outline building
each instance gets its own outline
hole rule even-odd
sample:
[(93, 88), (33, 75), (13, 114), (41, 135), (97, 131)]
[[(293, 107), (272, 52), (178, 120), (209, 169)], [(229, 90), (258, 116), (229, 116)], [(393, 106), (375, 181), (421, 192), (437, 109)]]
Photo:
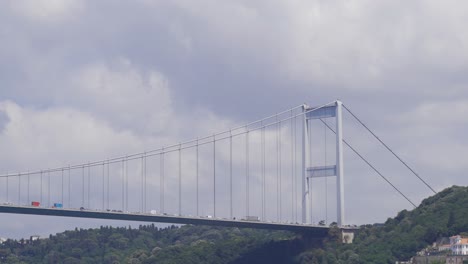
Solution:
[(459, 235), (455, 236), (450, 237), (450, 249), (453, 255), (468, 255), (468, 238), (464, 238)]
[(432, 248), (440, 252), (449, 252), (451, 249), (450, 238), (446, 237), (442, 237), (442, 238), (437, 239), (437, 241), (433, 243)]
[[(434, 263), (455, 264), (463, 264), (463, 261), (467, 261), (468, 260), (468, 256), (450, 256), (441, 255), (437, 256), (417, 256), (413, 257), (410, 263), (415, 264), (423, 264)], [(401, 263), (407, 263), (405, 262), (397, 262), (398, 264)]]
[(6, 242), (8, 240), (5, 238), (0, 237), (0, 244), (2, 244)]
[(38, 235), (33, 235), (31, 236), (30, 237), (30, 241), (35, 241), (40, 239), (40, 236)]

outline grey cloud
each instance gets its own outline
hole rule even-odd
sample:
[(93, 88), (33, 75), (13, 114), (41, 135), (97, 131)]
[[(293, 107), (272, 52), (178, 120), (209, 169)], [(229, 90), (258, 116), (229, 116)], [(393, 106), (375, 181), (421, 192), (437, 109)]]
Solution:
[(0, 111), (0, 135), (3, 132), (7, 125), (7, 124), (10, 120), (8, 116), (4, 111)]
[[(464, 120), (467, 91), (467, 56), (466, 5), (457, 1), (426, 2), (383, 1), (376, 3), (329, 1), (292, 1), (288, 2), (256, 1), (135, 1), (129, 2), (68, 0), (56, 6), (47, 6), (47, 1), (37, 1), (40, 6), (34, 10), (31, 1), (7, 1), (0, 5), (0, 35), (3, 43), (0, 52), (0, 97), (11, 101), (33, 117), (28, 122), (54, 126), (56, 131), (73, 134), (73, 130), (64, 129), (63, 113), (74, 113), (73, 122), (95, 124), (88, 127), (89, 137), (78, 142), (84, 147), (102, 143), (102, 138), (111, 139), (92, 157), (101, 158), (130, 151), (152, 148), (225, 129), (236, 124), (256, 119), (304, 102), (317, 105), (339, 98), (348, 105), (439, 189), (452, 184), (465, 184), (463, 176), (466, 170), (460, 157), (466, 156), (466, 122), (456, 120)], [(349, 209), (350, 221), (382, 221), (409, 204), (394, 198), (394, 193), (352, 156), (347, 155), (347, 195), (350, 205), (367, 203), (367, 208), (377, 213), (364, 220), (360, 210)], [(355, 124), (351, 123), (349, 114), (345, 126), (345, 136), (376, 163), (417, 201), (430, 194), (415, 181), (407, 182), (408, 176), (386, 157)], [(25, 148), (19, 139), (7, 145), (20, 151), (12, 155), (7, 169), (38, 164), (34, 153), (24, 158)], [(90, 158), (84, 148), (56, 150), (61, 154), (50, 158), (48, 162), (56, 164)], [(385, 203), (371, 198), (380, 193)], [(54, 133), (54, 129), (38, 129), (44, 133)], [(42, 142), (50, 144), (51, 138), (45, 137)], [(119, 139), (129, 145), (117, 145)]]

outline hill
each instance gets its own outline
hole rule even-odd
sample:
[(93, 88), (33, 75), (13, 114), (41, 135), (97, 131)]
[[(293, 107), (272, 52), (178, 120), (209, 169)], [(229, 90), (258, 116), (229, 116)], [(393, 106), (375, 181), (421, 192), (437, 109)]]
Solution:
[(379, 225), (369, 225), (363, 226), (357, 235), (352, 245), (339, 245), (331, 243), (327, 243), (324, 248), (327, 253), (335, 256), (318, 259), (320, 264), (324, 261), (329, 261), (326, 263), (334, 263), (334, 257), (339, 260), (347, 260), (343, 263), (394, 263), (398, 260), (401, 261), (410, 259), (416, 252), (433, 243), (437, 238), (445, 236), (450, 236), (468, 231), (468, 187), (453, 186), (444, 190), (437, 194), (422, 201), (421, 205), (411, 211), (403, 210), (394, 218), (389, 218), (383, 226)]
[(332, 228), (327, 238), (320, 240), (288, 232), (199, 226), (187, 226), (159, 229), (153, 225), (141, 226), (137, 229), (104, 227), (97, 229), (67, 231), (42, 240), (32, 241), (21, 241), (9, 240), (0, 247), (0, 261), (4, 263), (238, 263), (352, 263), (394, 263), (398, 260), (407, 260), (418, 251), (435, 241), (438, 237), (449, 236), (468, 231), (468, 187), (454, 186), (422, 201), (419, 207), (411, 211), (403, 210), (394, 218), (389, 218), (384, 225), (364, 225), (357, 234), (353, 244), (341, 244), (339, 229)]
[(9, 240), (0, 247), (0, 262), (7, 263), (224, 263), (233, 261), (248, 253), (275, 241), (290, 241), (295, 236), (291, 233), (278, 231), (272, 232), (260, 230), (185, 225), (181, 227), (172, 226), (168, 228), (159, 229), (153, 225), (141, 226), (137, 229), (125, 228), (102, 227), (98, 229), (78, 229), (57, 234), (46, 239), (31, 241), (19, 240)]

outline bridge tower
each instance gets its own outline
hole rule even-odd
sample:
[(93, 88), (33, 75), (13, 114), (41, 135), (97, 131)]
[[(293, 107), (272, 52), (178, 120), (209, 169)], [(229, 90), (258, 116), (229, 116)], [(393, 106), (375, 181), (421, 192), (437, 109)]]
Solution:
[[(337, 176), (336, 186), (337, 184), (337, 222), (338, 226), (343, 226), (345, 223), (344, 210), (344, 178), (343, 155), (342, 116), (342, 102), (338, 100), (333, 103), (333, 104), (322, 107), (310, 107), (304, 104), (302, 109), (304, 113), (303, 126), (302, 163), (302, 223), (311, 223), (312, 219), (312, 205), (311, 184), (312, 178)], [(336, 165), (328, 165), (311, 167), (310, 163), (311, 147), (309, 140), (310, 133), (309, 128), (309, 122), (316, 120), (322, 120), (328, 118), (335, 118), (336, 122), (336, 126), (335, 130), (336, 134)]]

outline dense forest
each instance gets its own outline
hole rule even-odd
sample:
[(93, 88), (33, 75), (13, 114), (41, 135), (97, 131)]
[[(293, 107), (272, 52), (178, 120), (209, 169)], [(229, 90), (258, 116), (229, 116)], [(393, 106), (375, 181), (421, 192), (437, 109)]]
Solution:
[(422, 201), (419, 207), (411, 211), (402, 210), (395, 218), (390, 218), (382, 225), (363, 225), (357, 233), (353, 244), (342, 244), (339, 229), (331, 228), (328, 236), (324, 240), (288, 232), (199, 226), (172, 227), (159, 229), (153, 225), (141, 226), (137, 229), (104, 227), (97, 229), (67, 231), (44, 239), (32, 241), (16, 240), (9, 240), (0, 246), (0, 262), (5, 263), (240, 263), (374, 263), (394, 263), (398, 260), (407, 260), (418, 251), (435, 241), (438, 237), (454, 235), (468, 231), (468, 188), (454, 186)]

